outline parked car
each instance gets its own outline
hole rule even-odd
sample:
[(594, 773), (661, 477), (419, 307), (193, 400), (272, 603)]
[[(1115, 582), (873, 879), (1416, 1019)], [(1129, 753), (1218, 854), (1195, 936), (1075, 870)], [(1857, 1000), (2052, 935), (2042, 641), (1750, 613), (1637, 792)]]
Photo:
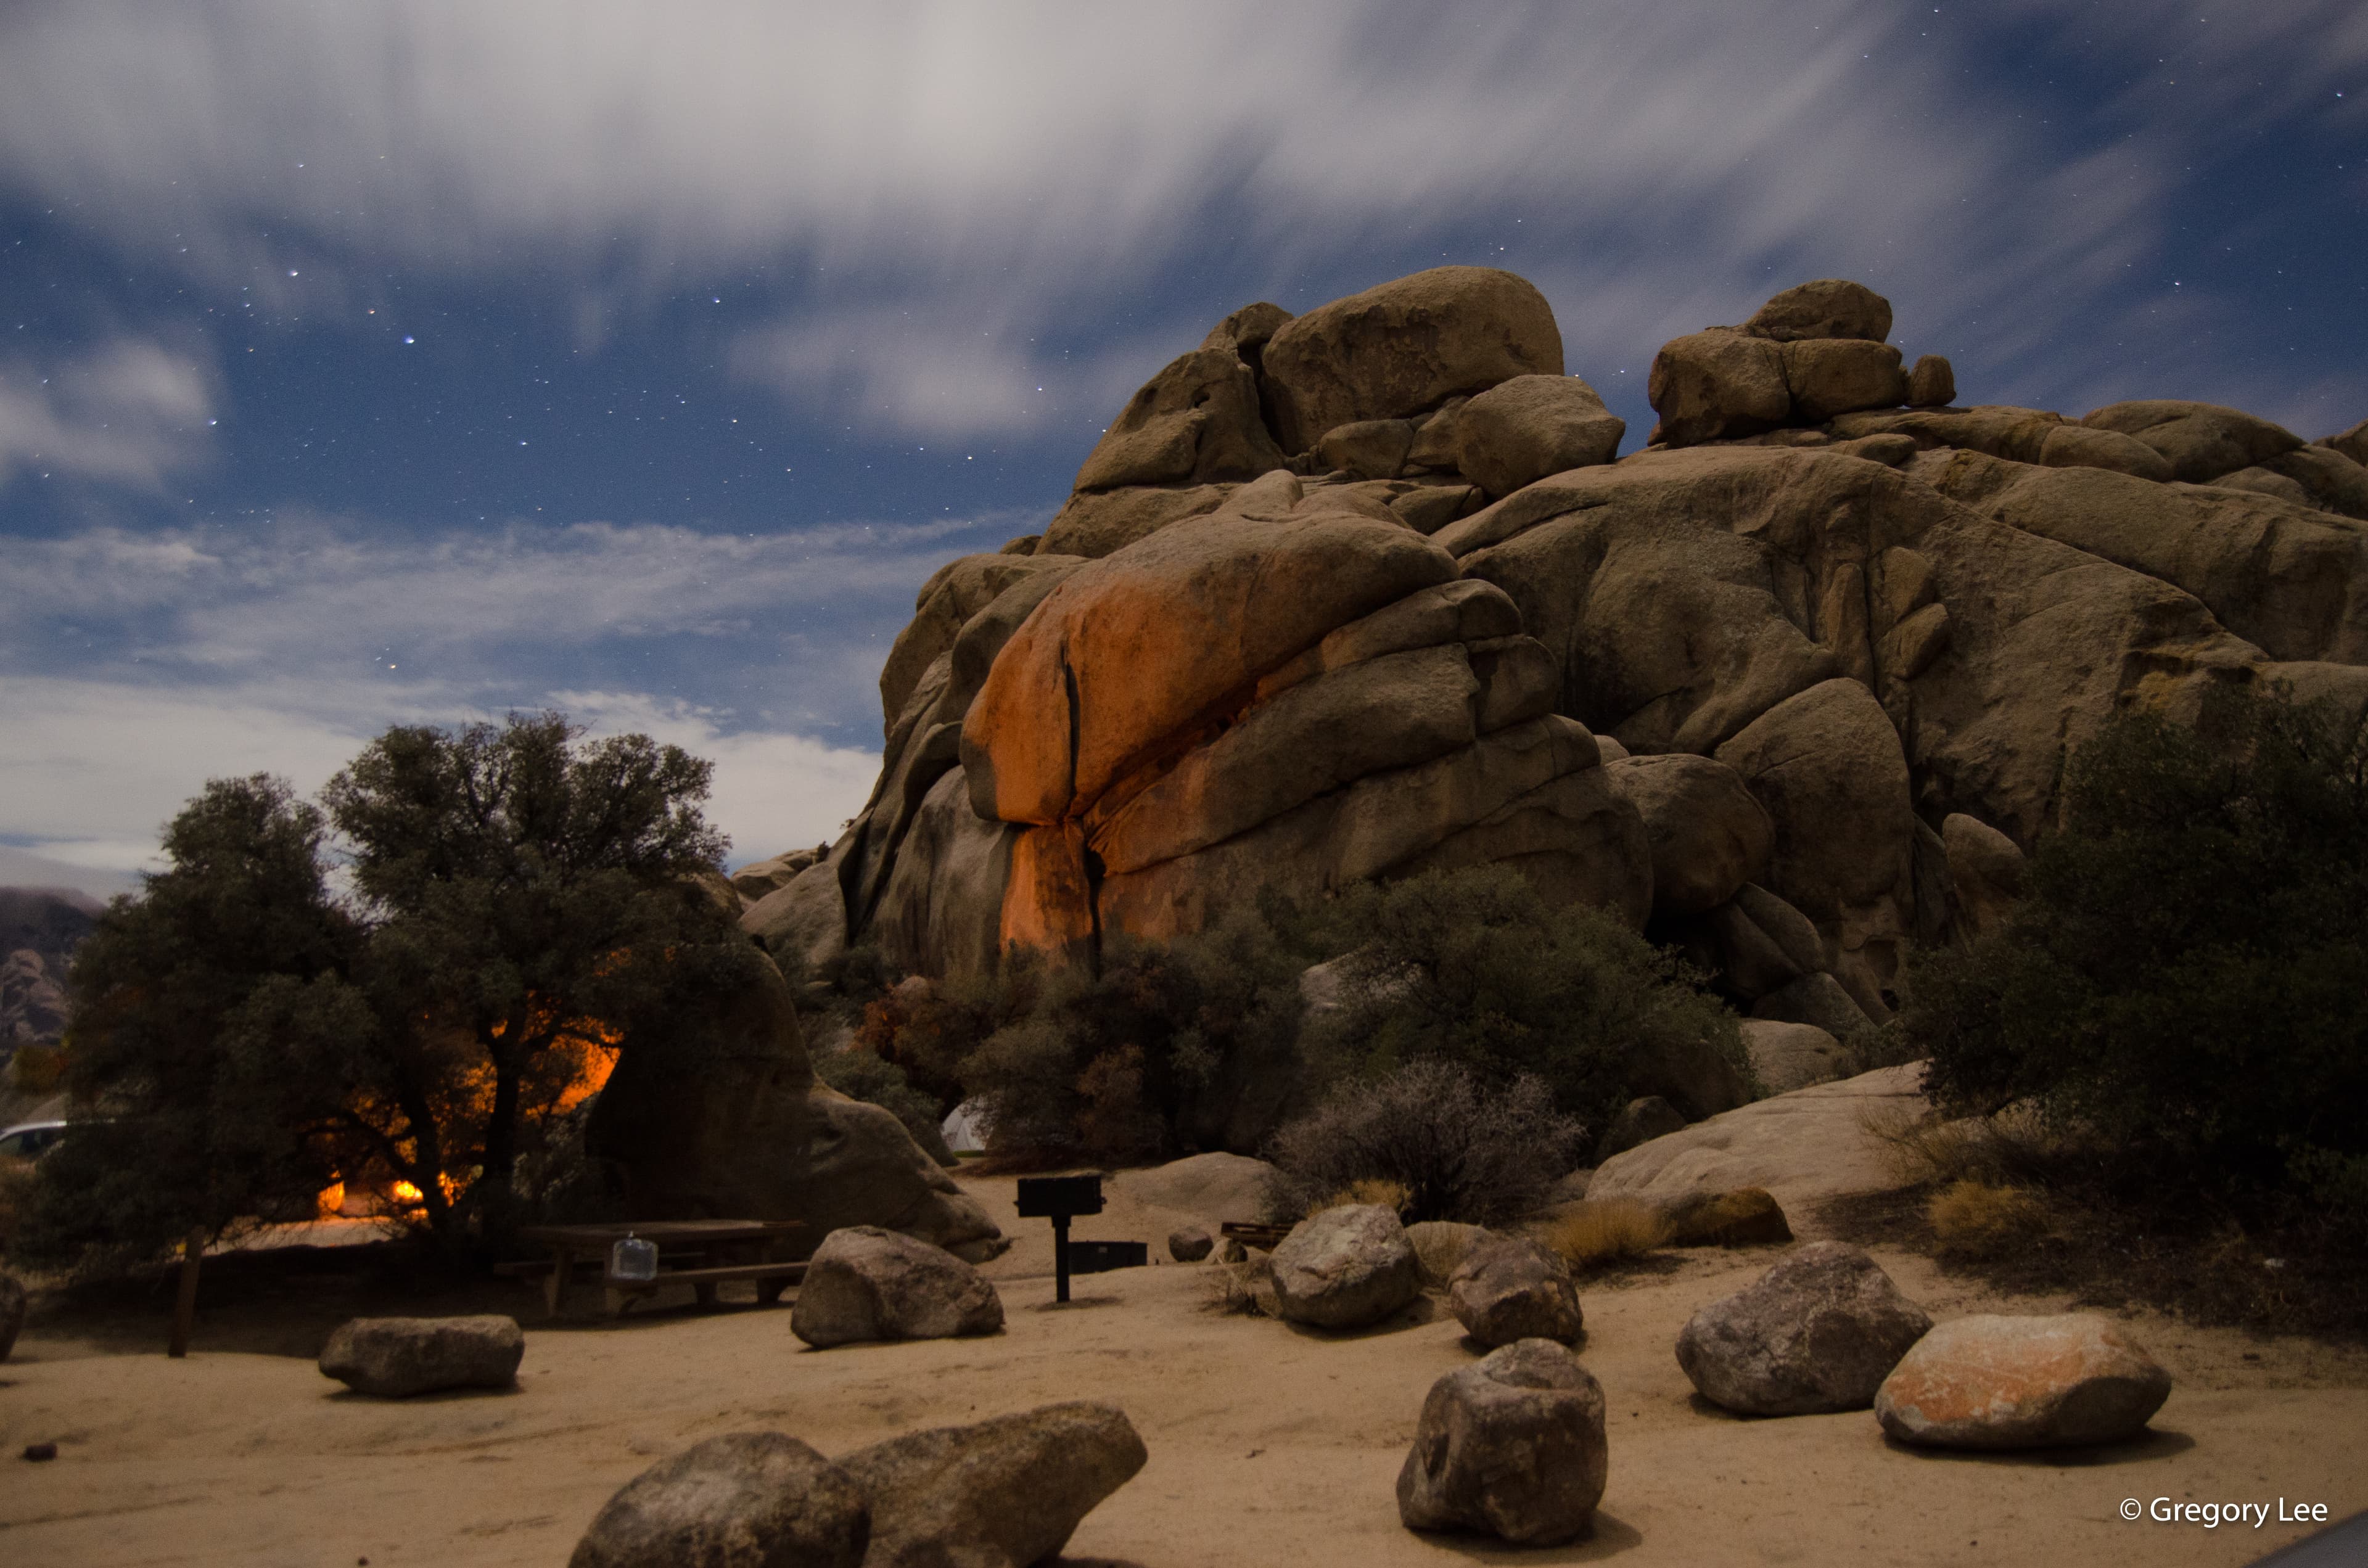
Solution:
[(68, 1124), (61, 1119), (20, 1123), (0, 1130), (0, 1159), (12, 1158), (29, 1162), (38, 1159), (54, 1146), (64, 1135)]

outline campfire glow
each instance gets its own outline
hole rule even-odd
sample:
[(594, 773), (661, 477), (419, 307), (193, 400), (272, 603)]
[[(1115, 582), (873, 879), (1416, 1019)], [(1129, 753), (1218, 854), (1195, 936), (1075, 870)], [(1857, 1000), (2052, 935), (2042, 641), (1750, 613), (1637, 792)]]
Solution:
[[(540, 1081), (528, 1089), (521, 1117), (528, 1129), (575, 1109), (604, 1087), (615, 1066), (621, 1048), (621, 1032), (598, 1019), (572, 1019), (553, 1044), (540, 1053)], [(484, 1173), (476, 1158), (495, 1107), (496, 1083), (493, 1063), (473, 1045), (479, 1058), (456, 1074), (435, 1108), (435, 1120), (449, 1167), (438, 1173), (438, 1184), (447, 1203), (455, 1203)], [(418, 1183), (404, 1177), (360, 1185), (348, 1174), (320, 1191), (319, 1212), (392, 1212), (416, 1215), (425, 1208), (425, 1196)], [(354, 1105), (352, 1116), (379, 1131), (404, 1162), (417, 1160), (417, 1141), (406, 1118), (393, 1105), (372, 1096)]]

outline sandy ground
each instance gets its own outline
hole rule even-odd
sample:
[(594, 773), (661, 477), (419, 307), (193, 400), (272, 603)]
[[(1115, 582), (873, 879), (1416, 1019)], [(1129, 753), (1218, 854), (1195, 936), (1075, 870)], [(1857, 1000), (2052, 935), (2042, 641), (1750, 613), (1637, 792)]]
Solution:
[[(0, 1371), (0, 1560), (14, 1564), (558, 1564), (609, 1493), (657, 1458), (723, 1431), (777, 1428), (836, 1454), (905, 1431), (1082, 1397), (1119, 1403), (1145, 1437), (1149, 1466), (1085, 1521), (1067, 1555), (1157, 1568), (1258, 1562), (1376, 1568), (1472, 1560), (1621, 1563), (2230, 1564), (2246, 1562), (2307, 1531), (2123, 1521), (2123, 1501), (2326, 1503), (2331, 1519), (2368, 1507), (2368, 1355), (2134, 1317), (2132, 1330), (2174, 1371), (2179, 1386), (2146, 1437), (2117, 1449), (2047, 1456), (1939, 1457), (1888, 1445), (1870, 1414), (1746, 1422), (1697, 1400), (1670, 1351), (1679, 1326), (1700, 1303), (1747, 1284), (1781, 1249), (1681, 1253), (1586, 1290), (1586, 1359), (1610, 1395), (1611, 1480), (1592, 1540), (1526, 1553), (1475, 1539), (1414, 1535), (1398, 1525), (1392, 1489), (1429, 1384), (1472, 1356), (1452, 1319), (1428, 1303), (1379, 1330), (1337, 1337), (1214, 1311), (1211, 1271), (1175, 1264), (1080, 1278), (1071, 1305), (1053, 1307), (1048, 1226), (1010, 1217), (1010, 1181), (970, 1180), (1023, 1242), (991, 1267), (1008, 1304), (1008, 1332), (988, 1339), (807, 1350), (791, 1335), (787, 1310), (665, 1308), (614, 1324), (589, 1317), (544, 1325), (517, 1295), (529, 1348), (517, 1392), (385, 1403), (351, 1396), (299, 1357), (212, 1350), (235, 1326), (209, 1319), (186, 1361), (80, 1335), (70, 1319), (39, 1322)], [(1877, 1251), (1886, 1268), (1940, 1317), (1975, 1310), (2045, 1311), (2053, 1301), (1987, 1297), (1913, 1256)], [(1077, 1233), (1163, 1242), (1171, 1213), (1121, 1199)], [(57, 1441), (54, 1463), (17, 1460), (23, 1444)]]

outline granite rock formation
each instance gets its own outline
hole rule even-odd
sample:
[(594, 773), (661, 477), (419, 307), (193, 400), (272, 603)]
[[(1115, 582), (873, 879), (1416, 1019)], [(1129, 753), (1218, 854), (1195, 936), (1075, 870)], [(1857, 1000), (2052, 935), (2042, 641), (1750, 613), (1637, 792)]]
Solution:
[(928, 583), (882, 676), (887, 748), (875, 796), (837, 844), (784, 882), (769, 868), (743, 923), (775, 952), (817, 962), (861, 940), (909, 972), (984, 975), (1014, 944), (1089, 963), (1113, 934), (1171, 937), (1268, 889), (1311, 899), (1355, 881), (1488, 862), (1513, 867), (1554, 903), (1590, 903), (1687, 951), (1740, 1012), (1850, 1036), (1889, 1017), (1902, 952), (1991, 925), (2021, 890), (2021, 856), (2056, 815), (2064, 758), (2124, 709), (2191, 716), (2212, 686), (2272, 686), (2368, 707), (2368, 481), (2358, 428), (2314, 444), (2243, 412), (2179, 400), (2120, 403), (2082, 415), (1955, 402), (1954, 369), (1936, 355), (1902, 366), (1887, 301), (1858, 283), (1825, 278), (1782, 291), (1743, 323), (1675, 339), (1653, 367), (1654, 438), (1620, 458), (1618, 422), (1566, 368), (1551, 309), (1509, 273), (1451, 266), (1394, 281), (1296, 317), (1264, 303), (1235, 312), (1129, 401), (1042, 532), (951, 563)]

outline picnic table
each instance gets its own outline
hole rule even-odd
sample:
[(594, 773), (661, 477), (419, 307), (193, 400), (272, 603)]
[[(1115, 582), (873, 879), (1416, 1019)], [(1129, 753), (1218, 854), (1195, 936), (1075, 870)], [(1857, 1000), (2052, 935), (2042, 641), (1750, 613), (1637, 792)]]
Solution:
[[(759, 1305), (777, 1301), (787, 1286), (803, 1277), (805, 1263), (780, 1261), (772, 1255), (782, 1239), (804, 1228), (801, 1221), (712, 1219), (522, 1227), (520, 1239), (550, 1247), (551, 1261), (505, 1266), (503, 1273), (542, 1276), (547, 1312), (556, 1318), (564, 1305), (574, 1272), (580, 1262), (599, 1262), (610, 1312), (620, 1315), (633, 1301), (668, 1285), (689, 1284), (701, 1305), (714, 1305), (718, 1282), (746, 1279), (755, 1282)], [(629, 1236), (651, 1243), (659, 1248), (658, 1270), (651, 1279), (620, 1279), (607, 1271), (610, 1247)]]

